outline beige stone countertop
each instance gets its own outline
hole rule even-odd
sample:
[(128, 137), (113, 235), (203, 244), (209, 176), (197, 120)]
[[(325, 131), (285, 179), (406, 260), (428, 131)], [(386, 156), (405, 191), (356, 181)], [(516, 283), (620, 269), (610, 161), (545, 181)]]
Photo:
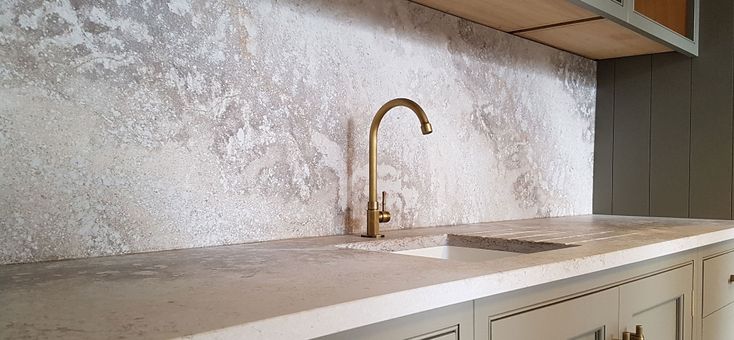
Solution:
[(511, 221), (385, 232), (391, 244), (408, 244), (415, 241), (393, 241), (398, 238), (450, 234), (570, 244), (578, 246), (481, 262), (463, 262), (336, 247), (341, 244), (376, 241), (353, 236), (322, 237), (53, 262), (0, 266), (0, 338), (148, 338), (155, 339), (184, 337), (293, 339), (316, 337), (439, 307), (620, 266), (728, 240), (734, 238), (734, 221), (703, 220), (591, 215), (572, 217)]

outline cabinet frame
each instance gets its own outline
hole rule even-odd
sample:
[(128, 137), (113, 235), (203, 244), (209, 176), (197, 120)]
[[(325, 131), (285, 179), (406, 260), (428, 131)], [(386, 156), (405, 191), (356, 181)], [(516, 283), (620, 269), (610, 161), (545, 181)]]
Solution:
[(577, 338), (593, 334), (595, 339), (611, 340), (619, 331), (618, 312), (610, 307), (619, 303), (619, 289), (611, 288), (562, 302), (550, 305), (501, 318), (489, 320), (489, 326), (490, 338), (509, 339), (519, 339), (523, 340), (544, 338), (549, 339), (561, 339)]
[[(670, 255), (655, 259), (607, 270), (549, 283), (537, 286), (475, 300), (475, 312), (474, 316), (475, 336), (476, 340), (490, 339), (491, 330), (490, 326), (492, 321), (540, 308), (568, 301), (576, 298), (610, 289), (618, 288), (622, 285), (688, 266), (693, 266), (694, 278), (698, 265), (696, 260), (698, 253), (696, 249), (684, 252)], [(683, 339), (698, 339), (695, 335), (696, 327), (690, 327), (684, 330), (688, 335)], [(697, 319), (695, 307), (694, 313), (685, 313), (695, 325)], [(613, 336), (621, 339), (621, 335), (614, 331)], [(695, 297), (695, 285), (692, 293)]]
[(569, 0), (569, 1), (589, 10), (593, 11), (607, 18), (644, 36), (664, 44), (688, 56), (697, 56), (699, 52), (699, 18), (700, 0), (693, 0), (693, 5), (692, 38), (686, 37), (636, 11), (635, 8), (635, 0), (622, 0), (621, 6), (617, 1), (611, 0)]
[[(675, 305), (675, 319), (672, 326), (675, 330), (674, 338), (678, 340), (691, 340), (693, 335), (692, 326), (694, 319), (692, 305), (694, 291), (693, 284), (695, 279), (694, 262), (690, 261), (690, 265), (668, 271), (649, 277), (624, 284), (619, 287), (619, 318), (620, 332), (624, 330), (634, 332), (636, 323), (644, 325), (648, 322), (653, 325), (661, 325), (657, 322), (649, 321), (635, 322), (635, 313), (643, 314), (647, 311), (666, 305), (671, 302)], [(652, 335), (646, 334), (652, 338), (668, 338), (668, 336)], [(648, 333), (652, 328), (653, 334), (656, 330), (655, 327), (648, 327)]]
[(372, 324), (317, 338), (319, 340), (341, 340), (364, 339), (376, 340), (389, 339), (423, 340), (444, 339), (448, 338), (466, 340), (474, 339), (474, 327), (473, 323), (474, 301), (467, 301), (394, 319)]
[[(407, 339), (416, 340), (457, 339), (490, 339), (492, 322), (597, 294), (617, 292), (616, 307), (617, 318), (604, 326), (610, 328), (606, 335), (608, 340), (612, 337), (621, 337), (621, 332), (633, 326), (632, 314), (656, 302), (660, 306), (667, 301), (676, 300), (679, 312), (678, 328), (683, 339), (702, 340), (718, 340), (722, 337), (712, 337), (712, 329), (723, 328), (721, 318), (725, 319), (734, 312), (734, 302), (704, 318), (702, 314), (703, 272), (703, 260), (734, 252), (734, 240), (728, 240), (703, 247), (598, 272), (580, 274), (574, 277), (436, 309), (353, 329), (321, 338), (326, 339)], [(649, 290), (661, 280), (675, 283), (648, 296), (641, 297), (642, 303), (627, 303), (623, 295), (631, 293), (631, 298), (635, 300), (636, 289)], [(726, 331), (734, 330), (727, 322)], [(616, 322), (618, 330), (611, 329)], [(731, 335), (727, 334), (723, 337), (728, 340)], [(687, 271), (687, 275), (682, 275), (681, 271)]]

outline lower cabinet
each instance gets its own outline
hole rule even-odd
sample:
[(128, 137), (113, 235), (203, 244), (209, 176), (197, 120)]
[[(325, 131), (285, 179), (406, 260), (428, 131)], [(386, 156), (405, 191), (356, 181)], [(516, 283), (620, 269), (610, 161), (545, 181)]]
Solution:
[(693, 264), (680, 268), (664, 272), (650, 277), (625, 284), (619, 287), (620, 298), (619, 305), (620, 333), (625, 330), (634, 333), (636, 325), (642, 325), (645, 339), (691, 340), (693, 317), (692, 313), (693, 291)]
[(701, 249), (666, 256), (622, 267), (483, 298), (378, 323), (326, 336), (321, 339), (337, 339), (484, 340), (610, 340), (623, 339), (623, 332), (636, 333), (636, 325), (641, 325), (644, 339), (685, 340), (734, 340), (734, 240)]
[(616, 306), (618, 302), (618, 292), (615, 288), (603, 291), (545, 307), (499, 319), (490, 321), (490, 339), (498, 339), (517, 340), (556, 339), (593, 340), (610, 339), (611, 335), (616, 333), (618, 327)]
[(378, 340), (395, 339), (422, 340), (468, 340), (473, 339), (473, 302), (469, 301), (403, 317), (357, 328), (323, 337), (318, 339), (331, 340), (372, 339)]
[(703, 317), (702, 336), (703, 340), (730, 340), (734, 339), (734, 251), (730, 250), (722, 254), (718, 254), (703, 260)]
[(734, 304), (729, 304), (729, 305), (708, 316), (703, 319), (703, 340), (730, 340), (734, 339)]
[(635, 334), (637, 325), (643, 325), (643, 335), (649, 339), (690, 340), (692, 321), (693, 265), (688, 265), (597, 292), (495, 319), (489, 316), (489, 340), (533, 340), (537, 339), (580, 340), (603, 340), (622, 339), (622, 332), (627, 331)]

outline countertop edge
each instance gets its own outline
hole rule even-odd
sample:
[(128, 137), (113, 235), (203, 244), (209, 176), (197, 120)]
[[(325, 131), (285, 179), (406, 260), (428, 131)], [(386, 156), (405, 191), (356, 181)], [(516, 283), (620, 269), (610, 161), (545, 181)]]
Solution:
[[(732, 228), (601, 254), (485, 275), (386, 294), (274, 317), (183, 337), (179, 339), (203, 339), (280, 338), (314, 338), (437, 308), (561, 280), (598, 272), (690, 250), (734, 239), (734, 228)], [(523, 275), (523, 281), (512, 280), (519, 274)], [(411, 304), (404, 304), (405, 300), (410, 300)]]

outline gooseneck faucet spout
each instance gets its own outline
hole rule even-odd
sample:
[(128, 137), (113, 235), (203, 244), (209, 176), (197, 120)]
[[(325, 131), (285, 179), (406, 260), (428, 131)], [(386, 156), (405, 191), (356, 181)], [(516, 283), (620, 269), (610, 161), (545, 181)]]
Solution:
[(382, 204), (382, 210), (380, 210), (380, 205), (377, 201), (377, 143), (378, 129), (381, 121), (385, 114), (394, 107), (401, 106), (409, 108), (415, 113), (419, 120), (421, 125), (421, 130), (424, 135), (432, 133), (432, 127), (423, 109), (416, 103), (410, 99), (402, 98), (398, 98), (389, 101), (382, 106), (377, 112), (374, 117), (371, 124), (369, 140), (369, 199), (367, 211), (367, 233), (362, 235), (364, 237), (379, 238), (385, 236), (379, 233), (379, 224), (390, 221), (390, 214), (386, 209), (386, 193), (383, 191)]

